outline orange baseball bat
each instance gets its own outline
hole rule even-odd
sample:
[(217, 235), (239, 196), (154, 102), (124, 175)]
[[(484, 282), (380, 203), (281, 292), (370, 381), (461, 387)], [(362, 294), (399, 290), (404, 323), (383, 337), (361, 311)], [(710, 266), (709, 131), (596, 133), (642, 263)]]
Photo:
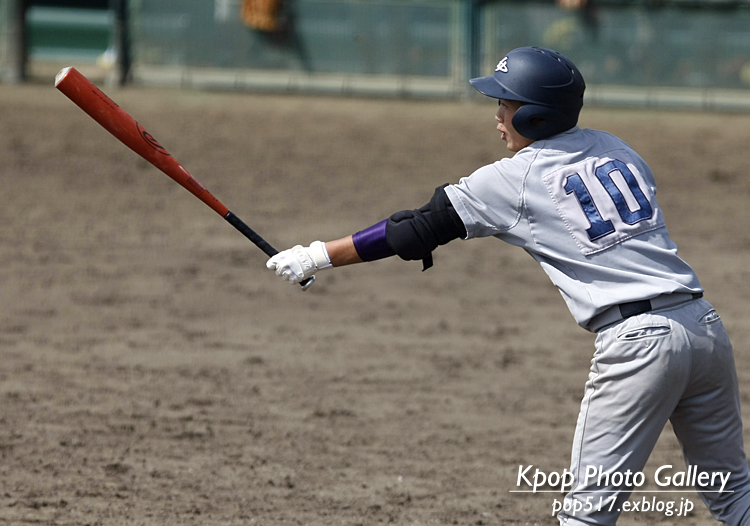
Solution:
[[(126, 112), (72, 66), (60, 70), (55, 79), (55, 87), (120, 141), (186, 189), (220, 215), (271, 258), (279, 252), (233, 213), (192, 176), (160, 143)], [(313, 276), (300, 283), (304, 291), (311, 285), (316, 277)]]

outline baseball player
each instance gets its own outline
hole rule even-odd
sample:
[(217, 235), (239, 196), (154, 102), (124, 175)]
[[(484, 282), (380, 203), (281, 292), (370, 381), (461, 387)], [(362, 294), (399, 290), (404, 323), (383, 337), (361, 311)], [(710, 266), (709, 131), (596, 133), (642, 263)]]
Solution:
[[(719, 484), (695, 487), (715, 518), (729, 525), (750, 524), (750, 472), (744, 450), (738, 384), (731, 344), (718, 314), (703, 297), (703, 290), (692, 268), (678, 257), (657, 201), (655, 178), (645, 161), (623, 141), (606, 132), (579, 128), (577, 123), (586, 83), (573, 63), (558, 53), (544, 48), (524, 47), (513, 50), (499, 62), (493, 75), (469, 81), (478, 91), (499, 101), (496, 117), (498, 131), (514, 156), (483, 167), (456, 183), (438, 187), (429, 203), (419, 209), (397, 212), (385, 220), (345, 238), (325, 243), (317, 240), (307, 247), (299, 245), (273, 256), (266, 265), (288, 282), (298, 283), (320, 270), (397, 255), (406, 260), (423, 260), (425, 268), (430, 267), (432, 250), (452, 240), (492, 236), (522, 248), (536, 259), (558, 288), (577, 324), (596, 334), (594, 353), (574, 437), (570, 470), (576, 479), (558, 518), (563, 525), (615, 525), (623, 502), (629, 498), (633, 486), (615, 486), (602, 479), (586, 480), (586, 471), (591, 465), (608, 473), (641, 472), (666, 422), (670, 419), (688, 465), (708, 473), (731, 473), (722, 491)], [(606, 506), (592, 506), (602, 495)]]

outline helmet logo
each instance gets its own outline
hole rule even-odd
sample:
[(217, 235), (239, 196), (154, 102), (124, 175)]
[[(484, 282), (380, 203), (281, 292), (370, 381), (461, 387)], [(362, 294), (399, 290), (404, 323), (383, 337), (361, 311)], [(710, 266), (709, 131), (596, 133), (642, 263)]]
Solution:
[(500, 60), (495, 69), (495, 71), (500, 71), (504, 73), (508, 73), (508, 68), (507, 64), (508, 58), (507, 56)]

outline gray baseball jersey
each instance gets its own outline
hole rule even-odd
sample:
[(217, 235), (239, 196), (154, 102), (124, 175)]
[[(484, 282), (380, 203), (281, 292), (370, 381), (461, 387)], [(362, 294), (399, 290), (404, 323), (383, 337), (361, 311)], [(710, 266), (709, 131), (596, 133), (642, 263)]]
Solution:
[[(574, 437), (570, 471), (576, 479), (557, 518), (564, 526), (614, 525), (633, 489), (610, 480), (590, 480), (586, 474), (596, 467), (610, 473), (640, 473), (667, 421), (671, 420), (687, 463), (708, 472), (729, 474), (727, 485), (697, 488), (713, 516), (729, 525), (750, 525), (750, 473), (744, 451), (739, 395), (731, 345), (718, 315), (706, 300), (689, 300), (702, 289), (693, 270), (678, 256), (657, 203), (654, 177), (648, 165), (624, 142), (606, 132), (576, 128), (530, 145), (512, 157), (487, 165), (445, 190), (466, 228), (467, 238), (493, 236), (526, 249), (542, 266), (561, 292), (578, 324), (599, 333)], [(651, 310), (607, 325), (599, 323), (615, 305), (648, 299), (653, 301), (682, 297), (677, 304)]]
[(535, 142), (513, 156), (483, 167), (454, 185), (446, 186), (446, 193), (467, 229), (467, 238), (493, 236), (524, 248), (539, 262), (560, 291), (576, 321), (589, 330), (591, 318), (616, 304), (653, 298), (665, 293), (682, 292), (701, 292), (702, 288), (694, 272), (677, 254), (677, 248), (670, 239), (657, 203), (654, 177), (649, 167), (638, 154), (619, 138), (605, 132), (576, 127), (549, 139)]

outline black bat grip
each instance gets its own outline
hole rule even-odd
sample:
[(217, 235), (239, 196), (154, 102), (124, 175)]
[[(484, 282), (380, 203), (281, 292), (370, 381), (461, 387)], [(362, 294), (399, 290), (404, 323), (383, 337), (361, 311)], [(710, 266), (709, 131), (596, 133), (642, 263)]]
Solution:
[(224, 217), (227, 221), (246, 237), (263, 251), (267, 255), (271, 257), (279, 253), (279, 251), (270, 245), (270, 244), (232, 212), (230, 210)]
[[(280, 252), (272, 246), (256, 232), (246, 224), (232, 212), (228, 211), (224, 218), (226, 220), (267, 255), (272, 257)], [(301, 282), (300, 285), (304, 291), (312, 285), (315, 280), (314, 276), (311, 277)]]

